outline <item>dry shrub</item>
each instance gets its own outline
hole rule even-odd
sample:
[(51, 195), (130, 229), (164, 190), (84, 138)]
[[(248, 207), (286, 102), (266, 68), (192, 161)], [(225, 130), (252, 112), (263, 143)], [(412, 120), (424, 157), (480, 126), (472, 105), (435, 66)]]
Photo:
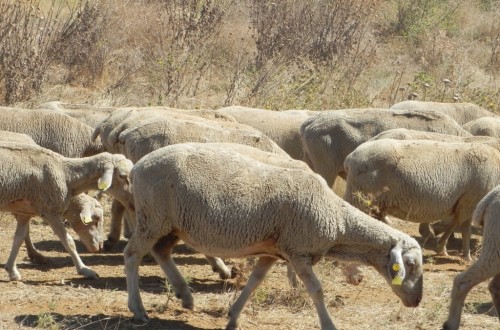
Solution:
[(53, 45), (60, 35), (62, 27), (74, 18), (71, 14), (65, 18), (61, 15), (66, 7), (62, 2), (53, 0), (48, 10), (42, 10), (40, 0), (18, 1), (0, 0), (0, 38), (0, 78), (3, 84), (3, 99), (8, 104), (28, 99), (35, 92), (40, 92), (48, 68), (52, 61), (51, 52)]
[[(355, 87), (358, 78), (368, 66), (374, 51), (374, 45), (369, 40), (368, 28), (373, 10), (377, 6), (377, 1), (327, 1), (305, 2), (294, 0), (263, 3), (259, 1), (252, 1), (251, 18), (255, 32), (257, 52), (255, 60), (255, 73), (251, 78), (251, 86), (248, 99), (252, 104), (267, 107), (303, 107), (310, 104), (315, 108), (345, 106), (352, 105), (351, 97), (356, 95)], [(318, 97), (328, 93), (328, 99)]]
[(200, 84), (213, 67), (215, 63), (214, 55), (214, 44), (227, 9), (232, 5), (232, 1), (194, 0), (161, 1), (162, 6), (158, 10), (154, 19), (158, 28), (150, 30), (150, 37), (153, 42), (153, 47), (143, 49), (147, 73), (151, 86), (158, 98), (158, 104), (167, 104), (176, 106), (180, 96), (195, 97), (198, 93)]
[(105, 5), (103, 1), (96, 1), (92, 2), (86, 2), (76, 13), (74, 19), (67, 22), (61, 29), (60, 34), (52, 50), (53, 59), (68, 67), (69, 71), (66, 82), (70, 84), (75, 83), (79, 83), (84, 86), (88, 86), (101, 77), (103, 72), (106, 58), (107, 49), (103, 37), (103, 33), (107, 28), (108, 17), (110, 16), (109, 7)]

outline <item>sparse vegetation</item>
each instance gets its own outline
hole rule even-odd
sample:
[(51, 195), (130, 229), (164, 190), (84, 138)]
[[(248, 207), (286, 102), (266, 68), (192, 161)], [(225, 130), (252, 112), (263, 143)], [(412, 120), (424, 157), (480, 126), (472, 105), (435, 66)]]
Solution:
[[(409, 97), (430, 101), (470, 101), (500, 113), (500, 23), (500, 1), (473, 0), (420, 1), (398, 0), (383, 1), (373, 0), (326, 1), (306, 2), (291, 0), (275, 2), (220, 0), (159, 1), (101, 0), (96, 1), (34, 0), (20, 2), (0, 0), (0, 13), (6, 18), (0, 24), (0, 91), (4, 104), (30, 105), (50, 100), (107, 105), (163, 105), (188, 108), (203, 107), (213, 108), (233, 104), (276, 109), (295, 108), (326, 109), (371, 106), (385, 107)], [(443, 79), (449, 79), (450, 83), (444, 88)]]

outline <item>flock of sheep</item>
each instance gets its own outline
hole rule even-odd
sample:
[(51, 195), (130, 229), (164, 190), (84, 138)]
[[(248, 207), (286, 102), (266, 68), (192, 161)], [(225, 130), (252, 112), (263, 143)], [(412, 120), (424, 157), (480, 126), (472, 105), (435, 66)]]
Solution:
[[(193, 309), (194, 303), (190, 288), (175, 265), (171, 250), (180, 240), (205, 255), (213, 270), (224, 280), (235, 275), (221, 258), (259, 257), (242, 292), (230, 309), (227, 329), (238, 329), (241, 310), (276, 260), (287, 260), (289, 277), (292, 283), (302, 282), (314, 303), (322, 329), (335, 329), (324, 301), (322, 288), (312, 268), (324, 255), (340, 262), (350, 283), (357, 284), (363, 279), (358, 264), (373, 266), (407, 307), (417, 307), (422, 299), (423, 284), (422, 251), (416, 239), (390, 226), (388, 215), (421, 224), (421, 233), (435, 240), (430, 224), (440, 220), (445, 230), (437, 240), (437, 253), (446, 254), (446, 242), (457, 228), (462, 234), (464, 259), (471, 260), (469, 243), (472, 225), (484, 227), (483, 247), (478, 260), (454, 279), (449, 315), (443, 329), (458, 329), (465, 298), (471, 288), (493, 276), (489, 287), (496, 310), (500, 311), (500, 249), (497, 237), (500, 223), (494, 221), (500, 213), (500, 117), (473, 104), (406, 101), (387, 109), (351, 109), (316, 112), (304, 110), (271, 111), (235, 106), (214, 110), (183, 110), (160, 107), (134, 108), (106, 108), (50, 102), (33, 109), (0, 108), (0, 211), (11, 212), (18, 221), (10, 255), (5, 265), (10, 280), (22, 280), (15, 260), (24, 241), (29, 257), (42, 262), (46, 259), (34, 247), (29, 236), (29, 219), (40, 215), (50, 226), (71, 256), (78, 273), (87, 278), (97, 278), (97, 274), (80, 260), (73, 240), (66, 230), (65, 219), (91, 253), (113, 248), (123, 231), (128, 240), (124, 255), (129, 308), (135, 320), (147, 322), (148, 317), (139, 293), (139, 266), (143, 257), (149, 252), (160, 266), (184, 308)], [(97, 190), (107, 193), (113, 198), (109, 235), (104, 241), (102, 205), (86, 193)], [(339, 176), (346, 181), (343, 196), (331, 189)], [(367, 202), (372, 207), (369, 215), (362, 211)]]

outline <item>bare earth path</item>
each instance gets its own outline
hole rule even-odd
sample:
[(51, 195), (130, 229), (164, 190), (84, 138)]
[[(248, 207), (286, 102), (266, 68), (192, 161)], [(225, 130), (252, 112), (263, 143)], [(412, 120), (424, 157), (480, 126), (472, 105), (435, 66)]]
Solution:
[[(244, 276), (224, 282), (213, 273), (202, 255), (193, 253), (183, 245), (176, 247), (175, 261), (193, 289), (196, 307), (194, 311), (184, 310), (169, 288), (159, 267), (152, 261), (146, 260), (140, 268), (142, 296), (151, 319), (149, 325), (137, 324), (130, 321), (131, 314), (128, 310), (125, 279), (121, 251), (127, 242), (123, 240), (113, 253), (94, 255), (85, 253), (82, 245), (77, 242), (83, 261), (101, 275), (98, 280), (87, 280), (77, 275), (69, 256), (49, 228), (42, 221), (35, 221), (31, 227), (32, 239), (39, 250), (51, 260), (48, 265), (37, 265), (30, 263), (23, 246), (18, 257), (18, 267), (24, 279), (20, 282), (9, 282), (6, 272), (0, 273), (0, 329), (20, 329), (35, 328), (58, 329), (223, 329), (227, 321), (226, 313), (245, 282)], [(453, 277), (467, 266), (459, 259), (460, 241), (455, 241), (449, 249), (450, 257), (436, 257), (432, 250), (425, 249), (424, 299), (417, 309), (405, 308), (389, 287), (373, 269), (367, 267), (365, 281), (359, 286), (348, 285), (339, 270), (327, 259), (314, 268), (324, 287), (326, 299), (332, 318), (339, 329), (439, 329), (446, 318)], [(292, 289), (286, 280), (286, 267), (281, 263), (275, 266), (244, 310), (241, 319), (242, 329), (319, 329), (316, 313), (309, 298), (302, 288)], [(462, 329), (500, 329), (500, 324), (492, 306), (485, 282), (472, 291), (468, 297), (462, 320)], [(4, 267), (9, 252), (15, 226), (13, 217), (0, 212), (0, 264)], [(418, 238), (416, 226), (402, 221), (395, 221), (395, 225)], [(232, 260), (233, 265), (243, 268), (243, 274), (248, 275), (247, 264), (241, 260)], [(481, 237), (473, 236), (473, 249), (478, 249)]]

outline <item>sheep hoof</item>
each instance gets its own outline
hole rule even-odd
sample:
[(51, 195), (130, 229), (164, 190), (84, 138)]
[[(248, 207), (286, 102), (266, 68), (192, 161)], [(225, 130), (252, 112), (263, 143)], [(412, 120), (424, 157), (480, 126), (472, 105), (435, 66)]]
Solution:
[(39, 265), (47, 264), (49, 263), (49, 259), (44, 256), (43, 255), (38, 253), (39, 254), (29, 254), (28, 256), (31, 261), (32, 262), (36, 264), (41, 264)]
[(240, 329), (237, 323), (238, 322), (233, 321), (229, 321), (225, 328), (227, 330), (236, 330)]
[(9, 278), (11, 282), (12, 281), (14, 282), (18, 281), (21, 281), (22, 278), (20, 274), (18, 273), (14, 274), (10, 274)]
[(231, 268), (230, 278), (232, 279), (236, 278), (240, 273), (241, 275), (241, 270), (237, 267), (234, 266), (232, 267)]
[(111, 252), (116, 243), (116, 240), (109, 238), (103, 243), (104, 251), (107, 252)]
[(94, 280), (99, 278), (99, 275), (91, 269), (89, 268), (82, 268), (79, 273), (79, 274), (84, 276), (85, 278)]
[(189, 310), (194, 310), (194, 303), (191, 301), (187, 301), (189, 302), (182, 302), (182, 307)]
[(443, 325), (442, 330), (450, 330), (457, 329), (457, 327), (453, 327), (448, 324), (448, 322), (445, 322)]
[(134, 315), (133, 320), (135, 322), (139, 322), (145, 324), (149, 323), (149, 319), (148, 315), (144, 312), (142, 314), (141, 312), (139, 316), (138, 314), (140, 313)]

